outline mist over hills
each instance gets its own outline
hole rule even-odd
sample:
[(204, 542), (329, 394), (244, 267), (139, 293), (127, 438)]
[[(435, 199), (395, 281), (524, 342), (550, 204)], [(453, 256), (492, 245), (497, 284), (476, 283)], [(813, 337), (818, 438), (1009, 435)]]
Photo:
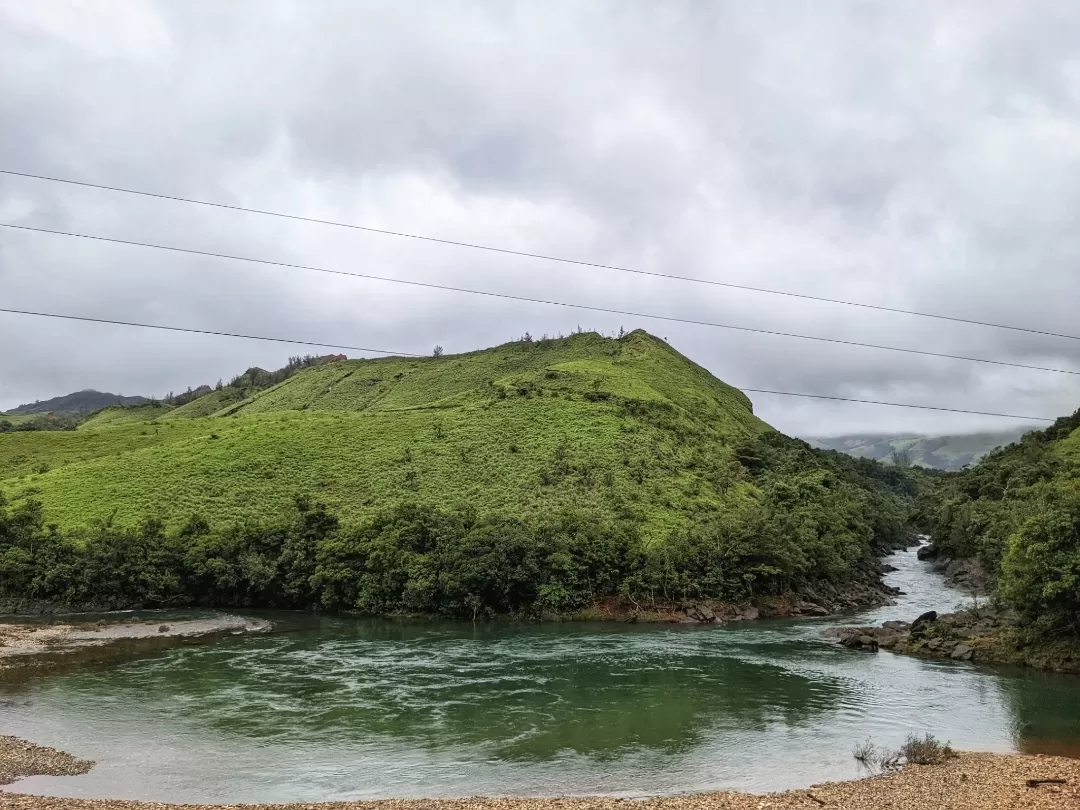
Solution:
[(954, 472), (974, 463), (995, 449), (1016, 442), (1026, 433), (1036, 428), (1024, 427), (1003, 431), (944, 436), (882, 435), (845, 435), (833, 437), (807, 437), (805, 441), (820, 449), (836, 450), (853, 456), (888, 462), (896, 452), (904, 453), (911, 464)]

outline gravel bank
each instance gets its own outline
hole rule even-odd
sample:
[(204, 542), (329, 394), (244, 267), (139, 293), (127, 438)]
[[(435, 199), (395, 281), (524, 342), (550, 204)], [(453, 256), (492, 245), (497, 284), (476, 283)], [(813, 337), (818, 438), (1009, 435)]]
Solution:
[(271, 629), (270, 622), (231, 615), (222, 615), (209, 618), (170, 622), (150, 621), (120, 621), (112, 622), (40, 624), (0, 623), (0, 668), (29, 662), (36, 656), (67, 652), (131, 640), (205, 636), (218, 633), (261, 632)]
[[(1048, 808), (1075, 808), (1080, 806), (1080, 760), (1046, 757), (964, 753), (940, 766), (909, 766), (898, 772), (851, 782), (832, 783), (776, 794), (714, 793), (661, 797), (635, 801), (604, 798), (533, 799), (399, 800), (295, 805), (232, 805), (227, 807), (248, 810), (473, 810), (625, 810), (629, 806), (643, 810), (759, 810), (763, 808), (842, 808), (846, 810), (1037, 810)], [(64, 799), (0, 793), (0, 810), (168, 810), (182, 806), (124, 801)], [(1029, 786), (1028, 780), (1065, 779), (1066, 783)], [(199, 810), (199, 806), (184, 805), (185, 810)]]
[(64, 776), (82, 774), (90, 770), (94, 763), (76, 759), (65, 753), (49, 748), (35, 745), (11, 736), (0, 736), (0, 785), (9, 784), (25, 776), (42, 775)]

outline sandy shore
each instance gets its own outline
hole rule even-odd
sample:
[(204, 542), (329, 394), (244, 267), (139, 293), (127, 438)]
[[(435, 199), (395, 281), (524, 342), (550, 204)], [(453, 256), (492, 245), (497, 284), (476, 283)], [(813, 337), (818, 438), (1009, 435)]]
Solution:
[[(843, 808), (847, 810), (1028, 810), (1080, 807), (1080, 760), (1038, 756), (963, 753), (942, 765), (908, 766), (901, 771), (854, 781), (830, 783), (782, 793), (756, 794), (722, 792), (626, 800), (598, 797), (572, 798), (477, 798), (457, 800), (387, 800), (347, 803), (204, 806), (109, 800), (67, 799), (0, 793), (0, 810), (158, 810), (242, 808), (246, 810), (502, 810), (626, 810), (628, 805), (645, 810), (761, 810), (765, 808)], [(10, 781), (21, 776), (36, 774), (63, 775), (83, 773), (92, 765), (51, 749), (39, 747), (11, 737), (0, 737), (0, 780)], [(1062, 783), (1029, 784), (1029, 780), (1066, 780)]]
[(40, 624), (0, 623), (0, 668), (28, 662), (39, 656), (108, 645), (116, 642), (149, 639), (204, 636), (218, 633), (261, 632), (270, 629), (271, 625), (265, 621), (229, 615), (223, 615), (210, 618), (170, 622), (150, 621), (115, 621), (111, 622)]

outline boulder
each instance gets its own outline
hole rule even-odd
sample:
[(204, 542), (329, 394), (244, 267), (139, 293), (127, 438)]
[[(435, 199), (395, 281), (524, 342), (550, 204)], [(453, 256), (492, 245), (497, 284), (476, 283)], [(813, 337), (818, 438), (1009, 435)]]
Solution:
[(716, 621), (716, 615), (707, 605), (697, 605), (686, 609), (687, 616), (691, 619), (703, 623), (712, 623)]
[(872, 637), (862, 633), (861, 635), (848, 637), (856, 643), (849, 643), (845, 645), (851, 647), (873, 651), (878, 651), (878, 642)]
[(991, 577), (977, 559), (971, 558), (951, 560), (945, 568), (944, 575), (948, 585), (978, 592), (984, 592), (992, 589), (993, 582)]
[(957, 645), (950, 655), (953, 660), (970, 661), (973, 654), (973, 650), (969, 645), (961, 643)]
[(916, 553), (917, 555), (917, 559), (921, 561), (929, 561), (937, 558), (939, 551), (932, 543), (919, 547)]
[(911, 625), (910, 631), (913, 637), (917, 637), (923, 635), (927, 627), (936, 621), (938, 616), (936, 611), (931, 610), (922, 614), (913, 621)]
[(899, 644), (904, 637), (904, 634), (900, 632), (884, 632), (877, 635), (876, 639), (879, 647), (885, 649), (890, 649)]
[(739, 615), (742, 620), (757, 620), (760, 616), (760, 612), (758, 608), (754, 607), (749, 607), (742, 611)]

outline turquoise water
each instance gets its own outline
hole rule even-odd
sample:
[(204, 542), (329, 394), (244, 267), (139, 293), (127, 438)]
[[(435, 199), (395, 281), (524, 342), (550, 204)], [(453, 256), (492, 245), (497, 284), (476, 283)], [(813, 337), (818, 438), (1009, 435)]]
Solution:
[(0, 687), (0, 730), (98, 761), (91, 773), (77, 777), (33, 777), (8, 788), (21, 792), (193, 802), (309, 801), (380, 797), (595, 793), (637, 795), (723, 788), (774, 790), (860, 775), (850, 747), (865, 737), (896, 746), (909, 731), (930, 731), (964, 749), (1069, 752), (1080, 738), (1080, 681), (1071, 678), (844, 650), (820, 640), (820, 631), (831, 625), (907, 618), (929, 608), (950, 609), (962, 601), (908, 552), (889, 558), (901, 569), (888, 579), (906, 591), (899, 605), (843, 619), (751, 622), (726, 628), (608, 624), (424, 624), (277, 614), (274, 634), (188, 644)]

